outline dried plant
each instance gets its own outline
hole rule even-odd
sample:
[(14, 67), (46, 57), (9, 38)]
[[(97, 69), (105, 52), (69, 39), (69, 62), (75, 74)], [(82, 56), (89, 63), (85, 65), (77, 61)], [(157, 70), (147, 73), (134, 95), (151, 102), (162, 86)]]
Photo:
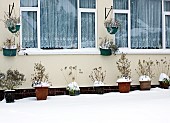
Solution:
[(168, 75), (170, 74), (169, 72), (170, 70), (170, 60), (168, 61), (165, 56), (164, 58), (160, 60), (161, 61), (156, 60), (156, 64), (158, 71), (159, 75), (160, 73), (164, 73)]
[(10, 90), (12, 90), (20, 85), (22, 85), (23, 82), (27, 80), (23, 77), (25, 77), (25, 75), (21, 73), (17, 70), (13, 70), (9, 69), (10, 70), (7, 70), (6, 74), (2, 73), (0, 73), (0, 87)]
[[(20, 17), (17, 17), (15, 13), (15, 9), (14, 12), (14, 14), (10, 16), (9, 17), (9, 12), (4, 12), (4, 20), (1, 20), (4, 22), (5, 26), (5, 28), (12, 28), (12, 30), (16, 30), (16, 24), (17, 26), (20, 22)], [(15, 33), (13, 33), (14, 35), (18, 37), (19, 36), (19, 32), (18, 31)]]
[(140, 61), (142, 60), (139, 60), (138, 65), (138, 69), (135, 69), (139, 76), (143, 75), (150, 76), (148, 77), (153, 78), (155, 74), (154, 75), (153, 68), (155, 65), (153, 61), (149, 58), (149, 61), (144, 60)]
[(104, 82), (104, 80), (106, 76), (106, 69), (103, 73), (102, 68), (103, 67), (97, 67), (99, 68), (94, 68), (89, 76), (89, 79), (90, 77), (93, 82), (98, 81)]
[(119, 21), (113, 19), (113, 18), (109, 18), (111, 19), (105, 20), (104, 25), (106, 27), (118, 27), (116, 28), (120, 27), (120, 25)]
[[(65, 67), (60, 69), (62, 72), (65, 79), (67, 83), (74, 82), (76, 81), (78, 71), (77, 68), (78, 70), (77, 66), (65, 66)], [(79, 73), (82, 73), (81, 69), (79, 69)]]
[(121, 74), (121, 77), (127, 77), (131, 78), (131, 73), (130, 64), (131, 62), (126, 58), (126, 54), (122, 53), (121, 56), (121, 58), (116, 62), (117, 66), (118, 69)]
[(115, 51), (116, 53), (119, 49), (118, 46), (114, 44), (113, 40), (108, 39), (110, 38), (104, 37), (104, 39), (102, 39), (102, 40), (99, 47), (103, 49), (111, 49), (114, 54), (115, 54)]
[(32, 82), (32, 86), (34, 86), (44, 83), (50, 83), (48, 81), (49, 77), (48, 74), (45, 74), (45, 66), (42, 65), (41, 62), (39, 63), (35, 63), (34, 68), (34, 74), (30, 75), (33, 76), (31, 78)]
[(14, 40), (8, 38), (6, 41), (5, 43), (4, 41), (4, 44), (5, 48), (11, 49), (9, 48), (15, 47), (15, 37)]

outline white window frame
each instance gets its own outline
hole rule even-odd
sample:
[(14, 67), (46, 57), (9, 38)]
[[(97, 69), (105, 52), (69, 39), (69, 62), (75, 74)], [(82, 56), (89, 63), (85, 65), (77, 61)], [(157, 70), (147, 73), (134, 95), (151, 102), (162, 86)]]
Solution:
[[(19, 55), (23, 55), (25, 54), (32, 55), (36, 55), (53, 54), (100, 54), (100, 53), (97, 47), (97, 0), (96, 1), (96, 8), (93, 9), (89, 8), (80, 8), (79, 5), (79, 0), (77, 0), (78, 14), (78, 49), (63, 49), (57, 50), (59, 49), (47, 50), (42, 50), (40, 47), (40, 0), (38, 0), (38, 7), (20, 7), (21, 23), (22, 21), (22, 12), (25, 11), (36, 11), (37, 13), (37, 38), (38, 48), (29, 48), (23, 49), (22, 46), (22, 23), (21, 25), (20, 36), (20, 40), (21, 52), (20, 50)], [(93, 48), (81, 48), (81, 14), (82, 12), (93, 13), (95, 13), (95, 47)]]
[[(119, 48), (119, 52), (121, 53), (124, 52), (122, 53), (135, 54), (170, 54), (170, 49), (166, 49), (166, 43), (165, 38), (166, 40), (165, 36), (166, 38), (165, 29), (165, 16), (169, 16), (170, 14), (170, 12), (168, 12), (164, 11), (164, 1), (170, 1), (170, 0), (162, 0), (162, 42), (163, 48), (161, 49), (131, 49), (131, 18), (130, 18), (131, 16), (130, 9), (131, 11), (130, 0), (128, 0), (128, 8), (127, 10), (119, 9), (114, 9), (114, 13), (117, 14), (127, 14), (128, 16), (128, 47), (126, 48)], [(113, 4), (114, 4), (114, 0), (113, 0)]]

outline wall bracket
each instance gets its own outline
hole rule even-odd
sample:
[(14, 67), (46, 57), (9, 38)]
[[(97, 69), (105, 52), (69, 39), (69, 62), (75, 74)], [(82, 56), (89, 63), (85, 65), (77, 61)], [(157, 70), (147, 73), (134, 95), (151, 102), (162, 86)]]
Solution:
[[(109, 7), (111, 8), (106, 8), (105, 6), (105, 20), (106, 20), (113, 8), (113, 6)], [(108, 13), (107, 10), (107, 9), (109, 9)]]

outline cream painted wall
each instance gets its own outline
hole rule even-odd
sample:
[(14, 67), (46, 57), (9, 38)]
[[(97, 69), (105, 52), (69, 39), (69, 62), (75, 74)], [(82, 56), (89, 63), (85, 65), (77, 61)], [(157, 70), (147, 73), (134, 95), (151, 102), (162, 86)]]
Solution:
[[(18, 69), (19, 71), (24, 73), (26, 76), (26, 82), (19, 88), (31, 88), (31, 75), (33, 72), (33, 67), (35, 62), (39, 62), (41, 61), (43, 65), (45, 65), (47, 73), (49, 74), (50, 80), (52, 83), (54, 88), (57, 87), (64, 87), (67, 85), (61, 72), (60, 69), (66, 66), (75, 65), (77, 65), (83, 72), (83, 74), (79, 74), (77, 81), (80, 86), (92, 86), (93, 84), (89, 78), (90, 77), (88, 77), (94, 67), (97, 67), (102, 66), (104, 71), (105, 69), (107, 73), (105, 81), (104, 81), (106, 85), (117, 85), (116, 81), (118, 76), (120, 75), (118, 71), (116, 66), (116, 62), (120, 57), (120, 55), (114, 55), (106, 57), (105, 56), (97, 55), (54, 55), (26, 56), (6, 57), (2, 55), (2, 51), (0, 51), (0, 71), (3, 72), (10, 68), (14, 69)], [(145, 60), (149, 59), (149, 57), (153, 60), (159, 60), (162, 58), (166, 57), (170, 59), (170, 55), (127, 55), (127, 57), (131, 61), (132, 77), (133, 81), (132, 83), (133, 85), (137, 85), (139, 84), (138, 80), (138, 76), (135, 70), (136, 67), (139, 59), (145, 59)], [(98, 0), (98, 6), (97, 4), (98, 10), (98, 43), (100, 37), (103, 37), (107, 35), (109, 36), (106, 31), (103, 24), (104, 20), (104, 8), (106, 7), (110, 7), (112, 4), (112, 0)], [(0, 44), (2, 47), (2, 42), (6, 40), (6, 38), (10, 37), (12, 35), (8, 31), (4, 26), (3, 22), (1, 22), (0, 27), (0, 37), (1, 41)], [(8, 4), (12, 4), (11, 0), (4, 0), (0, 2), (0, 15), (1, 19), (3, 19), (4, 11), (8, 11)], [(152, 80), (152, 84), (158, 84), (158, 77), (156, 77)], [(19, 4), (19, 0), (15, 0), (15, 8), (19, 8)], [(19, 11), (19, 9), (15, 10)], [(155, 72), (157, 71), (156, 69)]]

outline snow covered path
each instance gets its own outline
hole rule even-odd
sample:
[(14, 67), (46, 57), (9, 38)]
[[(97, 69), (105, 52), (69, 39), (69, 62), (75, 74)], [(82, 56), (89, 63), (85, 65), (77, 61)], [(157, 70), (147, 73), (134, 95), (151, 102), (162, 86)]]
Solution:
[(16, 103), (6, 103), (5, 100), (0, 102), (0, 123), (170, 123), (170, 89), (154, 88), (149, 91), (132, 91), (129, 93), (122, 93), (116, 92), (108, 93), (103, 95), (89, 94), (82, 94), (78, 96), (70, 96), (66, 95), (56, 96), (48, 96), (48, 99), (44, 101), (37, 101), (35, 97), (21, 99), (14, 102)]

